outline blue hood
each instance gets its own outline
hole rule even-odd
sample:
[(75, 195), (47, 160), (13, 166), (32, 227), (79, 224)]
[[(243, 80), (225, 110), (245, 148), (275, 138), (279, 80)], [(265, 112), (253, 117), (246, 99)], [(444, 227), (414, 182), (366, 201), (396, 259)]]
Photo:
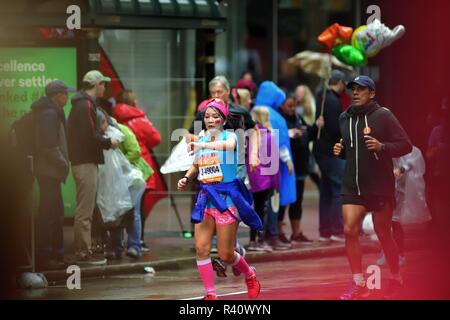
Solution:
[(279, 109), (286, 99), (286, 95), (274, 82), (270, 81), (265, 81), (259, 86), (258, 92), (255, 103), (255, 106), (268, 106), (274, 109)]

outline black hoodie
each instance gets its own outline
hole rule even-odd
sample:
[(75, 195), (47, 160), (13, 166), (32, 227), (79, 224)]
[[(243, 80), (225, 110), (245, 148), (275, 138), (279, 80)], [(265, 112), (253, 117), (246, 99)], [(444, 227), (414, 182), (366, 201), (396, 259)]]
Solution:
[(83, 91), (80, 91), (71, 99), (72, 107), (68, 120), (68, 138), (69, 158), (73, 166), (76, 165), (89, 163), (100, 164), (104, 163), (103, 149), (109, 149), (111, 146), (111, 139), (103, 137), (100, 131), (100, 124), (97, 123), (96, 118), (97, 118), (96, 114), (97, 110), (94, 99)]
[[(329, 89), (326, 93), (324, 105), (323, 116), (325, 124), (321, 131), (320, 139), (315, 139), (313, 146), (313, 154), (316, 156), (322, 156), (333, 157), (333, 147), (335, 143), (339, 142), (340, 135), (338, 118), (342, 111), (340, 96), (336, 91)], [(320, 116), (321, 110), (322, 92), (317, 96), (316, 103), (316, 119)]]
[(290, 138), (290, 144), (293, 158), (293, 162), (296, 176), (301, 177), (308, 175), (309, 169), (309, 161), (310, 157), (309, 142), (314, 140), (317, 135), (317, 127), (307, 125), (305, 121), (301, 116), (297, 114), (289, 115), (283, 112), (281, 108), (277, 110), (284, 118), (289, 129), (302, 129), (302, 127), (306, 127), (306, 130), (302, 130), (303, 133), (301, 137)]
[[(341, 135), (343, 139), (344, 150), (341, 156), (346, 162), (341, 193), (344, 195), (356, 195), (369, 196), (373, 195), (391, 197), (395, 197), (395, 179), (393, 173), (393, 169), (392, 158), (400, 157), (412, 151), (412, 145), (406, 133), (394, 115), (389, 109), (379, 106), (376, 102), (372, 101), (367, 106), (361, 107), (356, 107), (352, 106), (345, 112), (340, 115), (339, 122)], [(375, 154), (374, 152), (368, 150), (365, 144), (363, 131), (366, 127), (370, 128), (370, 135), (385, 145), (384, 150)], [(364, 130), (367, 134), (368, 129)]]

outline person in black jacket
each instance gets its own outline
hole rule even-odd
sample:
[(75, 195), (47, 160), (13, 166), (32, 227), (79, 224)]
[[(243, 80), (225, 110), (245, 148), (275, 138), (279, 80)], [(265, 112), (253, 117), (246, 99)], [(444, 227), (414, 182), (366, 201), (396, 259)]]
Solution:
[(91, 250), (92, 242), (91, 235), (92, 219), (95, 205), (98, 169), (97, 165), (104, 163), (103, 149), (117, 148), (118, 144), (116, 140), (103, 137), (100, 128), (100, 124), (96, 123), (97, 115), (96, 98), (102, 97), (105, 90), (106, 82), (110, 82), (110, 78), (103, 76), (98, 70), (91, 70), (83, 77), (83, 89), (72, 98), (72, 108), (68, 120), (68, 136), (69, 158), (71, 162), (73, 174), (77, 190), (77, 205), (75, 213), (75, 221), (74, 225), (75, 237), (75, 248), (77, 263), (82, 264), (98, 265), (106, 263), (106, 259), (102, 258), (94, 257)]
[(366, 76), (359, 76), (347, 85), (352, 91), (352, 106), (340, 116), (339, 122), (342, 139), (333, 147), (333, 153), (346, 159), (346, 163), (341, 193), (347, 254), (353, 276), (353, 281), (348, 291), (342, 295), (341, 299), (355, 299), (369, 295), (362, 271), (362, 260), (359, 239), (361, 223), (367, 211), (371, 211), (375, 230), (386, 257), (392, 276), (385, 294), (385, 298), (389, 299), (396, 295), (404, 284), (399, 272), (399, 262), (398, 249), (391, 233), (392, 213), (395, 206), (395, 181), (393, 170), (392, 158), (400, 157), (412, 151), (412, 145), (406, 133), (391, 111), (380, 106), (375, 100), (375, 85), (372, 79)]
[(344, 242), (343, 233), (343, 223), (340, 196), (340, 192), (345, 163), (345, 161), (333, 156), (332, 149), (335, 143), (339, 142), (340, 135), (339, 128), (339, 116), (342, 111), (340, 95), (345, 89), (345, 74), (338, 70), (333, 70), (329, 82), (329, 88), (326, 93), (323, 111), (323, 115), (321, 113), (322, 92), (317, 96), (316, 120), (323, 116), (324, 125), (320, 132), (320, 137), (313, 142), (313, 153), (321, 173), (321, 177), (319, 191), (319, 241), (329, 242), (330, 240)]
[[(312, 244), (312, 241), (303, 234), (301, 228), (302, 208), (305, 180), (309, 172), (309, 165), (310, 157), (309, 142), (313, 140), (317, 135), (317, 125), (309, 126), (301, 115), (296, 113), (295, 98), (288, 98), (279, 110), (280, 114), (285, 118), (289, 131), (290, 143), (293, 157), (293, 161), (296, 177), (296, 184), (297, 200), (289, 205), (289, 219), (291, 224), (292, 232), (290, 241), (283, 232), (283, 223), (286, 206), (280, 206), (278, 217), (278, 228), (280, 241), (287, 243), (293, 242), (305, 244)], [(320, 116), (316, 122), (323, 127), (323, 120)]]
[(76, 90), (69, 87), (58, 79), (47, 84), (45, 88), (45, 96), (34, 102), (31, 106), (35, 123), (36, 137), (35, 143), (34, 173), (37, 178), (40, 192), (39, 211), (37, 219), (37, 269), (42, 270), (48, 270), (64, 268), (64, 246), (63, 235), (64, 207), (61, 189), (61, 183), (65, 182), (69, 169), (69, 160), (67, 148), (65, 129), (66, 125), (63, 109), (68, 99), (68, 93)]

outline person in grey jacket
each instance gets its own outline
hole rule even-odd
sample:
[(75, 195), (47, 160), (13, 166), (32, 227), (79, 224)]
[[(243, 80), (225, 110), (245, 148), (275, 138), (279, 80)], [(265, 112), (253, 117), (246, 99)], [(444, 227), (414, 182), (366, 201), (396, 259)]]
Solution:
[(39, 185), (40, 195), (39, 214), (37, 220), (37, 268), (43, 270), (64, 268), (63, 258), (64, 254), (63, 233), (64, 209), (61, 186), (66, 180), (69, 170), (69, 161), (67, 149), (64, 108), (68, 99), (68, 93), (76, 90), (66, 86), (61, 80), (56, 80), (49, 83), (45, 88), (45, 96), (34, 102), (31, 106), (34, 118), (36, 134), (35, 147), (34, 172)]
[(393, 298), (400, 290), (403, 285), (403, 281), (399, 271), (399, 264), (398, 249), (392, 235), (392, 214), (395, 207), (395, 182), (392, 159), (409, 153), (412, 149), (412, 145), (406, 133), (396, 118), (390, 110), (379, 105), (375, 100), (375, 82), (367, 76), (358, 76), (347, 85), (352, 91), (352, 104), (349, 109), (340, 115), (339, 122), (342, 139), (334, 145), (333, 154), (345, 158), (346, 162), (341, 192), (342, 206), (347, 255), (353, 275), (353, 281), (348, 291), (340, 297), (344, 300), (352, 300), (367, 296), (369, 292), (362, 271), (362, 259), (359, 241), (360, 227), (366, 212), (371, 211), (375, 230), (387, 259), (391, 274), (389, 285), (384, 295), (387, 299)]

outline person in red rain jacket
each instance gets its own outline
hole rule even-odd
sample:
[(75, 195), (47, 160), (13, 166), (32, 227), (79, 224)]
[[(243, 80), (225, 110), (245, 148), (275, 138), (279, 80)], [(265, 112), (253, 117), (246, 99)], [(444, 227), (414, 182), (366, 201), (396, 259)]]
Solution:
[(147, 184), (145, 193), (143, 197), (143, 204), (141, 213), (142, 223), (142, 235), (141, 233), (142, 247), (143, 251), (148, 250), (147, 246), (143, 241), (145, 221), (155, 203), (160, 197), (160, 196), (149, 191), (161, 189), (160, 182), (158, 179), (159, 168), (151, 154), (151, 149), (157, 146), (161, 143), (161, 135), (143, 111), (137, 108), (136, 103), (137, 99), (135, 93), (131, 90), (124, 90), (117, 96), (117, 103), (113, 110), (113, 117), (119, 122), (127, 126), (132, 130), (136, 137), (140, 146), (142, 158), (150, 165), (154, 172), (147, 180)]

